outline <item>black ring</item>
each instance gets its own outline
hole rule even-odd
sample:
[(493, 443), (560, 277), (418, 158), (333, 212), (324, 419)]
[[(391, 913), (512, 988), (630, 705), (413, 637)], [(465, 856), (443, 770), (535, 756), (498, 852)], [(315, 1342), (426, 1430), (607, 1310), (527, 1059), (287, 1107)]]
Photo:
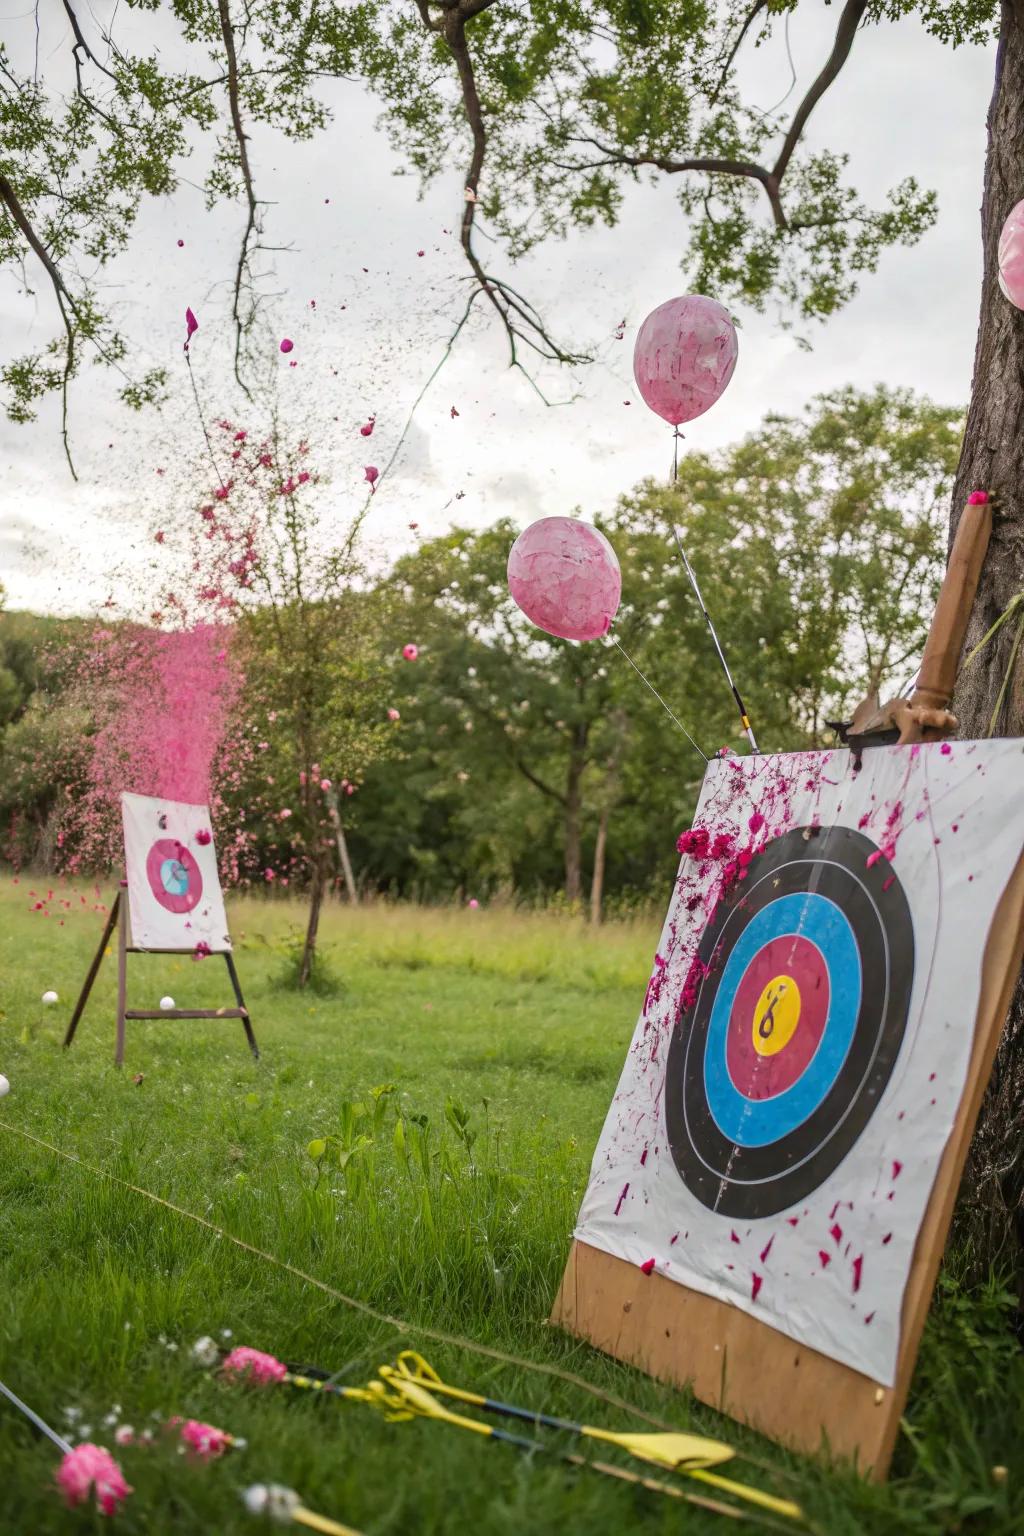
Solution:
[[(705, 1207), (744, 1220), (773, 1215), (801, 1201), (831, 1175), (858, 1140), (878, 1104), (895, 1065), (904, 1036), (914, 973), (914, 935), (909, 903), (892, 867), (869, 838), (850, 827), (797, 828), (774, 840), (752, 858), (744, 881), (737, 883), (719, 905), (701, 938), (696, 956), (707, 971), (689, 1008), (681, 1006), (667, 1056), (664, 1114), (672, 1156), (684, 1183)], [(862, 988), (853, 1037), (837, 1076), (818, 1104), (795, 1129), (765, 1146), (741, 1146), (722, 1133), (712, 1114), (705, 1089), (705, 1056), (711, 1015), (724, 967), (743, 931), (758, 912), (782, 896), (813, 892), (836, 902), (851, 927), (861, 960)]]

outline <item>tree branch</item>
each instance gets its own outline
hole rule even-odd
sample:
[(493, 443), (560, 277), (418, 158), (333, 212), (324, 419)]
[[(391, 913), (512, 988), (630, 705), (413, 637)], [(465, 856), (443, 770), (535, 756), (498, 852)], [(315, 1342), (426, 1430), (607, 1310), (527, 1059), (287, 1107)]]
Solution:
[(740, 49), (750, 28), (761, 11), (767, 8), (769, 0), (756, 0), (744, 20), (734, 43), (730, 49), (722, 68), (721, 74), (713, 92), (709, 99), (709, 106), (715, 107)]
[[(529, 347), (542, 358), (561, 363), (576, 363), (587, 359), (564, 350), (551, 335), (538, 313), (508, 285), (487, 273), (476, 253), (473, 239), (479, 188), (487, 151), (487, 132), (465, 28), (467, 22), (494, 4), (496, 0), (416, 0), (425, 27), (442, 35), (455, 63), (462, 97), (463, 109), (472, 135), (472, 150), (464, 182), (465, 198), (460, 228), (460, 244), (479, 290), (486, 295), (505, 331), (509, 346), (510, 365), (521, 370), (536, 390), (536, 384), (519, 359), (519, 343)], [(541, 399), (548, 403), (538, 388)]]
[(76, 365), (76, 330), (71, 318), (80, 319), (76, 302), (68, 289), (58, 268), (53, 261), (26, 214), (9, 179), (0, 172), (0, 200), (49, 276), (66, 334), (65, 354), (61, 382), (62, 420), (62, 438), (65, 454), (73, 479), (78, 479), (70, 449), (68, 430), (68, 386)]
[(868, 6), (868, 0), (847, 0), (838, 25), (832, 51), (825, 65), (807, 92), (795, 113), (772, 173), (777, 183), (781, 182), (813, 109), (837, 78), (849, 57), (860, 23)]
[(250, 402), (252, 396), (241, 375), (241, 353), (243, 338), (252, 321), (252, 305), (248, 321), (243, 321), (240, 310), (242, 284), (249, 270), (250, 240), (259, 233), (257, 204), (248, 153), (247, 140), (242, 120), (239, 92), (239, 77), (234, 32), (230, 15), (229, 0), (218, 0), (219, 20), (228, 65), (227, 86), (230, 113), (247, 203), (247, 218), (236, 267), (232, 312), (236, 330), (234, 361), (234, 374), (237, 382)]

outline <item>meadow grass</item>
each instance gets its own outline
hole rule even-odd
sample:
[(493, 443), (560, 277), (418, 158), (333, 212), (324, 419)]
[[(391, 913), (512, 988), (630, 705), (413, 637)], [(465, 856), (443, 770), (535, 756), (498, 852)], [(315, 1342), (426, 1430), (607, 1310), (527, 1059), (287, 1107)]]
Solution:
[[(725, 1438), (752, 1460), (734, 1463), (737, 1476), (801, 1501), (819, 1532), (1019, 1532), (1022, 1527), (1024, 1365), (1009, 1328), (1009, 1299), (996, 1283), (967, 1295), (949, 1264), (931, 1314), (890, 1484), (868, 1486), (852, 1470), (792, 1456), (546, 1325), (592, 1154), (642, 997), (657, 931), (654, 921), (609, 925), (597, 933), (566, 917), (383, 907), (327, 910), (323, 927), (327, 965), (318, 994), (297, 994), (282, 984), (300, 909), (284, 901), (232, 901), (239, 968), (263, 1057), (252, 1062), (237, 1022), (130, 1022), (125, 1070), (113, 1068), (114, 960), (107, 960), (72, 1052), (61, 1052), (62, 1032), (103, 921), (91, 892), (56, 891), (50, 919), (32, 911), (31, 879), (0, 886), (0, 1069), (12, 1082), (0, 1118), (154, 1193), (410, 1326), (407, 1332), (367, 1316), (162, 1206), (0, 1131), (0, 1377), (61, 1430), (69, 1408), (109, 1446), (115, 1417), (142, 1430), (175, 1413), (207, 1420), (248, 1439), (247, 1449), (210, 1465), (189, 1464), (166, 1444), (117, 1452), (136, 1492), (115, 1523), (124, 1532), (239, 1534), (254, 1527), (238, 1495), (251, 1482), (279, 1481), (299, 1490), (309, 1505), (374, 1536), (403, 1532), (703, 1533), (733, 1524), (684, 1505), (427, 1422), (387, 1424), (368, 1408), (278, 1389), (233, 1388), (189, 1360), (191, 1342), (206, 1334), (340, 1372), (345, 1383), (361, 1384), (401, 1348), (418, 1347), (446, 1379), (531, 1407), (625, 1429), (625, 1413), (563, 1380), (422, 1339), (424, 1325), (576, 1374), (666, 1422)], [(49, 1486), (56, 1458), (19, 1418), (0, 1404), (0, 1530), (23, 1535), (108, 1528), (98, 1515), (67, 1513)], [(130, 1003), (150, 1007), (168, 993), (183, 1007), (229, 1003), (224, 966), (177, 957), (131, 958)], [(39, 1002), (48, 987), (61, 994), (56, 1009)]]

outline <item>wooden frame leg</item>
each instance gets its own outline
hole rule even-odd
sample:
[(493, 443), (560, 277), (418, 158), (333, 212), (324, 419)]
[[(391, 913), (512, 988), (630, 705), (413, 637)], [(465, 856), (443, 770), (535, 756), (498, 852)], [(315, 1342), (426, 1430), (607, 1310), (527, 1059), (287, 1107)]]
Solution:
[(248, 1011), (243, 996), (232, 953), (224, 950), (224, 956), (237, 1003), (243, 1015), (242, 1022), (250, 1049), (255, 1059), (259, 1060), (260, 1054), (252, 1028)]
[(120, 907), (118, 931), (118, 980), (117, 1025), (115, 1056), (115, 1066), (122, 1067), (124, 1058), (127, 976), (127, 903), (123, 902)]
[(65, 1049), (70, 1047), (106, 950), (107, 945), (118, 917), (121, 903), (121, 894), (119, 890), (111, 906), (101, 939), (87, 975), (65, 1035), (63, 1045)]

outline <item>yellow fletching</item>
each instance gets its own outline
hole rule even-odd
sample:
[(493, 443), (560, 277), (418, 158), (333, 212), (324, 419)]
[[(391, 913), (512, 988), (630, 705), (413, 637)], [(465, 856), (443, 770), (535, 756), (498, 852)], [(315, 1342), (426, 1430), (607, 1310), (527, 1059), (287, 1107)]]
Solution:
[(734, 1452), (728, 1445), (709, 1439), (683, 1433), (628, 1433), (614, 1432), (582, 1425), (582, 1432), (587, 1438), (599, 1440), (617, 1446), (633, 1456), (670, 1470), (689, 1470), (714, 1466), (732, 1459)]
[(492, 1435), (491, 1428), (474, 1420), (452, 1412), (436, 1401), (428, 1390), (388, 1365), (380, 1368), (381, 1376), (405, 1407), (425, 1416), (457, 1425), (487, 1437)]

